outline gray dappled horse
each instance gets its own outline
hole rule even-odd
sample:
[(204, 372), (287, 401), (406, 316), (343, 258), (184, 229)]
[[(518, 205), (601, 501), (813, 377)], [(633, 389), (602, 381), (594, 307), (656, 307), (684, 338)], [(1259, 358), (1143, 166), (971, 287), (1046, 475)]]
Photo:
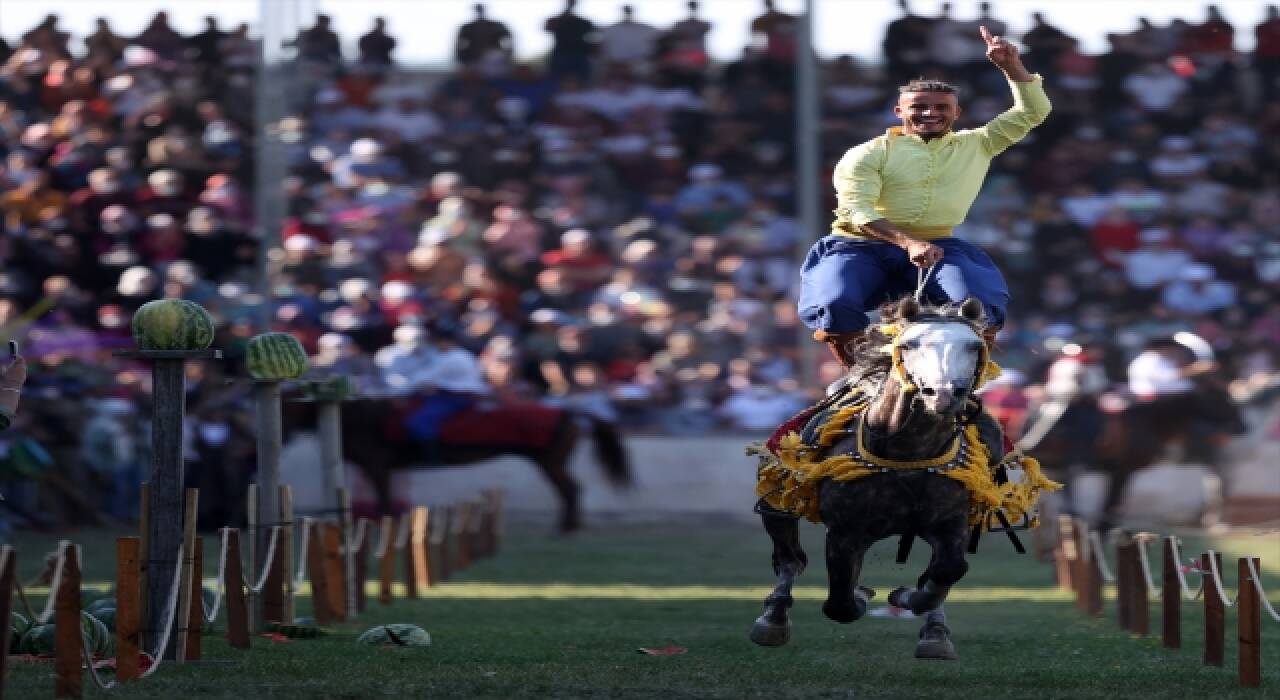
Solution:
[[(873, 324), (855, 349), (856, 362), (847, 381), (872, 399), (861, 415), (858, 430), (834, 443), (827, 454), (853, 454), (857, 449), (883, 459), (906, 462), (928, 460), (948, 452), (966, 421), (974, 421), (996, 464), (1003, 455), (999, 429), (970, 399), (983, 370), (982, 305), (971, 298), (958, 307), (925, 307), (909, 298), (882, 310), (887, 320), (904, 325), (897, 339), (902, 366), (917, 390), (906, 390), (884, 349), (893, 340)], [(898, 588), (889, 595), (890, 603), (925, 616), (915, 654), (918, 658), (957, 659), (942, 605), (951, 587), (965, 575), (968, 567), (965, 557), (969, 536), (970, 494), (962, 483), (927, 469), (885, 471), (849, 481), (823, 480), (818, 486), (818, 511), (827, 530), (825, 550), (830, 592), (822, 608), (825, 616), (844, 624), (862, 618), (874, 591), (858, 585), (864, 555), (873, 543), (894, 535), (918, 536), (932, 547), (932, 558), (914, 588)], [(763, 523), (774, 544), (772, 559), (778, 581), (749, 635), (755, 644), (778, 647), (790, 639), (791, 587), (808, 562), (798, 538), (798, 519), (793, 515), (766, 507), (761, 509)], [(858, 433), (864, 435), (861, 449), (856, 443)]]

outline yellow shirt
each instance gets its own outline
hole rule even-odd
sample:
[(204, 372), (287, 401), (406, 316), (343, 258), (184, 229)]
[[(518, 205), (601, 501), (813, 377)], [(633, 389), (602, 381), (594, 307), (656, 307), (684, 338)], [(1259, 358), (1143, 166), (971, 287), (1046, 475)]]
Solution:
[(889, 129), (885, 134), (850, 149), (837, 164), (833, 178), (838, 200), (832, 232), (867, 239), (857, 228), (882, 217), (917, 238), (934, 239), (949, 236), (953, 227), (963, 222), (982, 185), (992, 158), (1018, 141), (1046, 118), (1052, 108), (1042, 85), (1042, 79), (1037, 73), (1030, 82), (1010, 82), (1015, 105), (980, 128), (950, 133), (926, 142), (917, 135), (904, 135), (899, 127)]

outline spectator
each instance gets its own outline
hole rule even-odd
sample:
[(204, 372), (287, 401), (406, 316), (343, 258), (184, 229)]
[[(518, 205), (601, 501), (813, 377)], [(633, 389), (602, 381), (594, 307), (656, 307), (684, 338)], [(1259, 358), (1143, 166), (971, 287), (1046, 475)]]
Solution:
[(1176, 272), (1177, 279), (1166, 286), (1162, 294), (1162, 303), (1174, 312), (1188, 316), (1199, 316), (1224, 310), (1236, 304), (1236, 290), (1230, 283), (1215, 279), (1214, 269), (1207, 265), (1198, 263), (1185, 266)]
[(454, 53), (457, 61), (463, 65), (469, 65), (494, 56), (500, 57), (505, 64), (511, 62), (514, 49), (513, 38), (505, 24), (487, 18), (485, 4), (477, 3), (474, 7), (475, 19), (461, 26), (457, 34)]
[(296, 40), (299, 59), (325, 65), (336, 65), (342, 61), (342, 52), (340, 39), (331, 28), (331, 16), (324, 14), (318, 14), (312, 27), (301, 31)]
[(578, 0), (565, 0), (565, 8), (561, 13), (548, 19), (543, 28), (553, 36), (553, 46), (549, 60), (549, 75), (554, 81), (561, 82), (568, 77), (584, 83), (591, 77), (592, 57), (597, 47), (596, 27), (592, 22), (574, 13)]
[(397, 41), (386, 32), (386, 20), (381, 17), (377, 17), (371, 30), (360, 38), (358, 43), (359, 57), (360, 64), (378, 67), (387, 67), (393, 65), (392, 52), (396, 49)]
[(633, 5), (622, 5), (622, 17), (620, 21), (601, 30), (600, 39), (600, 47), (603, 57), (610, 63), (628, 65), (634, 69), (643, 70), (653, 58), (659, 34), (658, 30), (650, 25), (635, 20)]
[(1142, 231), (1138, 237), (1138, 248), (1124, 256), (1125, 273), (1130, 285), (1138, 290), (1150, 290), (1155, 289), (1176, 278), (1184, 267), (1191, 263), (1191, 258), (1186, 252), (1178, 249), (1172, 236), (1167, 230), (1160, 228), (1151, 228)]

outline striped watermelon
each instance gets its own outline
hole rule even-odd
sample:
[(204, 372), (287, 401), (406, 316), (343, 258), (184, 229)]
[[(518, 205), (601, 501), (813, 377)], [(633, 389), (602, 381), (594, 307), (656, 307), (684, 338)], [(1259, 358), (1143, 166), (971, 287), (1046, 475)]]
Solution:
[(22, 615), (16, 612), (11, 612), (9, 624), (10, 628), (10, 634), (9, 649), (3, 651), (6, 653), (18, 653), (18, 648), (24, 634), (28, 631), (31, 626), (30, 621)]
[(300, 342), (289, 333), (269, 332), (255, 336), (249, 341), (246, 352), (246, 367), (251, 377), (260, 380), (281, 380), (297, 378), (306, 372), (309, 366), (308, 357)]
[(377, 646), (389, 645), (394, 646), (430, 646), (432, 642), (429, 633), (416, 625), (408, 624), (391, 624), (374, 627), (361, 634), (357, 640), (357, 644)]
[(196, 303), (179, 299), (165, 299), (148, 302), (138, 309), (132, 319), (132, 331), (135, 342), (140, 350), (201, 350), (209, 347), (214, 337), (214, 323), (208, 312)]

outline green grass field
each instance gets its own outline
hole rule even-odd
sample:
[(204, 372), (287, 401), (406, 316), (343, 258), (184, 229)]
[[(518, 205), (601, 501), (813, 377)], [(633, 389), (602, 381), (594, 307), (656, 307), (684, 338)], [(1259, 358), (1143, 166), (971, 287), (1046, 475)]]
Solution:
[[(389, 606), (372, 605), (359, 621), (321, 639), (279, 644), (255, 637), (252, 651), (231, 650), (217, 634), (206, 636), (204, 657), (229, 662), (166, 666), (140, 684), (110, 694), (115, 697), (356, 698), (768, 698), (1135, 698), (1266, 697), (1280, 689), (1280, 624), (1263, 617), (1264, 689), (1240, 690), (1236, 680), (1235, 615), (1228, 610), (1226, 667), (1203, 667), (1199, 603), (1184, 603), (1183, 650), (1165, 651), (1157, 638), (1137, 639), (1118, 631), (1111, 599), (1103, 619), (1086, 618), (1051, 583), (1049, 566), (1013, 552), (1004, 539), (988, 537), (947, 606), (960, 662), (918, 661), (911, 657), (919, 621), (868, 617), (847, 627), (828, 621), (819, 610), (826, 591), (820, 529), (806, 526), (806, 547), (814, 563), (798, 585), (792, 644), (782, 648), (756, 648), (745, 635), (772, 583), (767, 536), (753, 525), (688, 520), (655, 525), (612, 525), (568, 539), (551, 539), (542, 524), (514, 523), (498, 557), (480, 563), (414, 601), (399, 599)], [(884, 542), (870, 554), (864, 582), (880, 591), (875, 608), (891, 588), (915, 581), (928, 549), (919, 542), (910, 564), (893, 563), (893, 542)], [(426, 649), (388, 650), (357, 646), (353, 639), (370, 625), (411, 621), (431, 631), (435, 645)], [(1263, 558), (1269, 590), (1280, 592), (1280, 538), (1274, 535), (1214, 541), (1226, 556), (1228, 584), (1235, 583), (1234, 556), (1248, 551)], [(52, 697), (52, 664), (13, 663), (5, 697), (30, 699)], [(109, 536), (86, 533), (73, 538), (85, 546), (86, 582), (107, 583), (113, 569)], [(23, 578), (33, 575), (55, 539), (25, 535), (14, 542), (21, 553)], [(637, 654), (638, 647), (685, 646), (688, 654), (660, 657)], [(1159, 629), (1159, 605), (1152, 602), (1152, 627)], [(1188, 556), (1210, 543), (1187, 542)], [(86, 696), (103, 696), (86, 679)]]

